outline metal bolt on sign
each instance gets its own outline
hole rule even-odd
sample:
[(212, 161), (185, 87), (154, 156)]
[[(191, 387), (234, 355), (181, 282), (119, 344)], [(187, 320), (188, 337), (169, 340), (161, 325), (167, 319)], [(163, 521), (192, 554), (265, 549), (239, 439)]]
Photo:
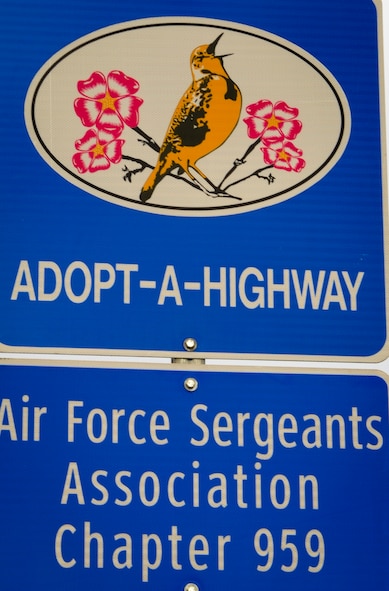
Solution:
[(198, 382), (195, 378), (191, 377), (188, 377), (184, 382), (184, 386), (187, 391), (192, 392), (196, 391), (198, 387)]
[(185, 585), (184, 590), (185, 591), (199, 591), (199, 588), (197, 584), (193, 583), (189, 583)]
[(189, 337), (184, 340), (183, 345), (186, 351), (191, 352), (195, 351), (197, 348), (197, 343), (196, 339), (192, 338)]

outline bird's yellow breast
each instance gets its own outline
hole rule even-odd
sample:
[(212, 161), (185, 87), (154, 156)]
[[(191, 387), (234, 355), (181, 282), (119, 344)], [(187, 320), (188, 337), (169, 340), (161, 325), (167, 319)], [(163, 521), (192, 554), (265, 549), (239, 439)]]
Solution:
[(241, 94), (237, 86), (231, 80), (220, 77), (211, 77), (207, 85), (207, 98), (205, 102), (205, 119), (207, 120), (210, 131), (209, 140), (216, 148), (229, 137), (237, 124), (240, 116), (242, 103)]
[[(175, 138), (176, 145), (180, 144), (181, 150), (185, 149), (185, 158), (193, 163), (221, 146), (231, 134), (239, 119), (242, 103), (240, 91), (236, 85), (229, 79), (213, 75), (194, 82), (182, 98), (173, 118), (171, 129)], [(183, 133), (184, 127), (188, 132), (185, 138)]]

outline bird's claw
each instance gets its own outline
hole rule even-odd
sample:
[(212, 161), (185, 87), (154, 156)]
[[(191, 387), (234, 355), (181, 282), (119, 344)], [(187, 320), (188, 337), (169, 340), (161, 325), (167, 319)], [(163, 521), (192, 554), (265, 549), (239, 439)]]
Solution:
[(210, 197), (215, 198), (228, 198), (238, 200), (240, 201), (242, 199), (239, 197), (237, 197), (230, 194), (223, 190), (217, 189), (213, 191), (207, 191), (207, 193)]

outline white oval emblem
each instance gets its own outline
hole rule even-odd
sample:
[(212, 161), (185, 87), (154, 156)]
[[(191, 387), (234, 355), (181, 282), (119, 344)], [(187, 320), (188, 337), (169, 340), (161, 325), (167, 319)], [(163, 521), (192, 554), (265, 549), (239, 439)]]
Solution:
[(340, 86), (327, 69), (312, 56), (290, 42), (261, 30), (229, 22), (185, 17), (148, 19), (124, 23), (98, 31), (71, 44), (53, 56), (39, 71), (30, 85), (25, 104), (26, 126), (35, 147), (48, 164), (67, 180), (94, 195), (120, 205), (159, 214), (196, 216), (227, 215), (261, 208), (289, 199), (320, 180), (336, 163), (344, 151), (350, 134), (351, 118), (347, 100)]

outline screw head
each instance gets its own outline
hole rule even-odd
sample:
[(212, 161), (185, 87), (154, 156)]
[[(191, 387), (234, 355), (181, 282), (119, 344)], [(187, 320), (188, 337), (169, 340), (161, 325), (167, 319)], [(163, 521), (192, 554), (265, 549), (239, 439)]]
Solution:
[(185, 389), (190, 392), (194, 392), (198, 387), (198, 380), (197, 382), (196, 378), (190, 377), (185, 379), (184, 384)]
[(185, 350), (189, 352), (192, 352), (196, 350), (197, 348), (197, 343), (196, 339), (190, 337), (185, 339), (183, 345)]
[(189, 583), (185, 585), (184, 590), (185, 591), (199, 591), (199, 588), (197, 584), (193, 583)]

